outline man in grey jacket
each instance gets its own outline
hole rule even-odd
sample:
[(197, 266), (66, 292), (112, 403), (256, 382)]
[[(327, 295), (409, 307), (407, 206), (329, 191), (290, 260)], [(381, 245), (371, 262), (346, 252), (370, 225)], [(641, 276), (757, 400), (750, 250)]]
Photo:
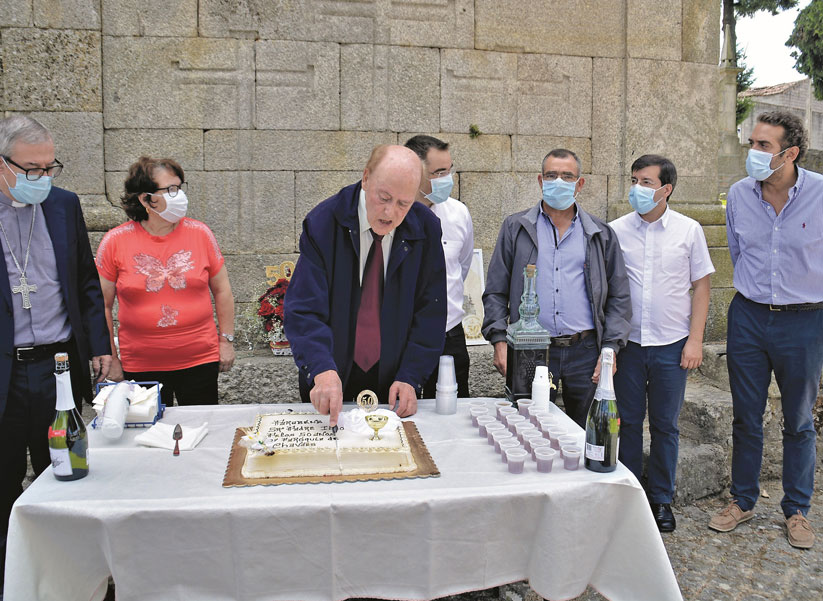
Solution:
[(519, 319), (519, 304), (523, 289), (523, 269), (529, 263), (537, 264), (537, 290), (540, 309), (539, 321), (552, 337), (549, 359), (549, 370), (561, 386), (563, 402), (567, 414), (583, 427), (599, 376), (599, 352), (604, 345), (613, 348), (616, 353), (625, 346), (631, 327), (631, 303), (628, 277), (617, 237), (606, 223), (584, 211), (575, 201), (584, 184), (579, 157), (568, 149), (554, 149), (545, 156), (538, 179), (543, 199), (534, 207), (509, 216), (504, 221), (490, 262), (483, 300), (485, 312), (483, 335), (494, 345), (494, 365), (502, 375), (506, 373), (506, 327)]

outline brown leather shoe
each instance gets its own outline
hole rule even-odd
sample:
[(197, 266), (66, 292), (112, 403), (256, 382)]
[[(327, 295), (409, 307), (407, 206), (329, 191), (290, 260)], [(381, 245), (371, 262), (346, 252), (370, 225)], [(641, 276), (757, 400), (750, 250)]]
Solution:
[(810, 524), (803, 514), (798, 510), (796, 514), (786, 519), (787, 537), (791, 546), (803, 549), (807, 549), (812, 547), (815, 539), (814, 533)]
[(749, 520), (755, 516), (754, 511), (743, 511), (738, 505), (736, 500), (732, 500), (725, 508), (721, 510), (712, 517), (709, 523), (709, 527), (714, 530), (721, 532), (728, 532), (734, 530), (738, 524)]

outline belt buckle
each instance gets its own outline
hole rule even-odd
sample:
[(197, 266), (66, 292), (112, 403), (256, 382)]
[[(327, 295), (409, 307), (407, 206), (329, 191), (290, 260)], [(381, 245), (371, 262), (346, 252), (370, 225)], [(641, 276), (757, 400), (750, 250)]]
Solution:
[(771, 312), (782, 312), (784, 309), (780, 306), (769, 304), (769, 308)]
[(563, 348), (571, 346), (572, 342), (572, 336), (562, 336), (560, 337), (555, 337), (551, 339), (551, 344), (559, 348)]
[(20, 352), (23, 351), (25, 352), (34, 350), (34, 347), (19, 347), (15, 349), (15, 356), (17, 361), (22, 361), (20, 362), (27, 360), (23, 357), (21, 357)]

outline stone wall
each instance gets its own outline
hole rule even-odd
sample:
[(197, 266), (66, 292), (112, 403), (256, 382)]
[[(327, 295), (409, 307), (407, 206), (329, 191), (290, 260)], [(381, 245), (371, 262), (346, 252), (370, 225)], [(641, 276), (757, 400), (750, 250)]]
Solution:
[[(238, 307), (239, 330), (254, 322), (252, 301), (266, 288), (266, 267), (295, 259), (301, 219), (316, 203), (357, 178), (373, 144), (404, 141), (415, 133), (433, 133), (451, 142), (459, 178), (455, 192), (473, 213), (477, 244), (489, 258), (503, 217), (538, 201), (537, 175), (542, 157), (551, 147), (566, 146), (581, 154), (586, 181), (580, 202), (596, 215), (613, 217), (627, 209), (628, 166), (640, 153), (662, 153), (675, 160), (680, 176), (676, 201), (703, 220), (720, 273), (714, 285), (729, 286), (716, 207), (717, 81), (719, 3), (714, 0), (301, 0), (282, 2), (255, 0), (5, 0), (0, 16), (0, 110), (33, 114), (53, 130), (65, 172), (58, 183), (80, 194), (95, 246), (104, 232), (124, 219), (117, 202), (126, 169), (141, 153), (172, 156), (181, 162), (190, 183), (191, 215), (210, 224), (224, 250)], [(726, 297), (716, 292), (713, 307), (721, 307)], [(723, 337), (719, 328), (710, 327), (709, 338)]]

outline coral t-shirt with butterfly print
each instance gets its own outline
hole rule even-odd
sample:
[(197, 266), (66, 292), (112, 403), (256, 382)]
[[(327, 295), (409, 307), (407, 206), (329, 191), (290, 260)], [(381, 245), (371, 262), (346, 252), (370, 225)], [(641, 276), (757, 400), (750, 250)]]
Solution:
[(167, 371), (187, 368), (219, 360), (218, 337), (214, 320), (209, 282), (223, 266), (224, 259), (214, 236), (208, 226), (194, 219), (183, 218), (171, 233), (162, 237), (150, 235), (138, 222), (130, 221), (109, 231), (100, 243), (96, 258), (97, 267), (101, 276), (115, 283), (118, 302), (119, 338), (121, 362), (125, 371)]

